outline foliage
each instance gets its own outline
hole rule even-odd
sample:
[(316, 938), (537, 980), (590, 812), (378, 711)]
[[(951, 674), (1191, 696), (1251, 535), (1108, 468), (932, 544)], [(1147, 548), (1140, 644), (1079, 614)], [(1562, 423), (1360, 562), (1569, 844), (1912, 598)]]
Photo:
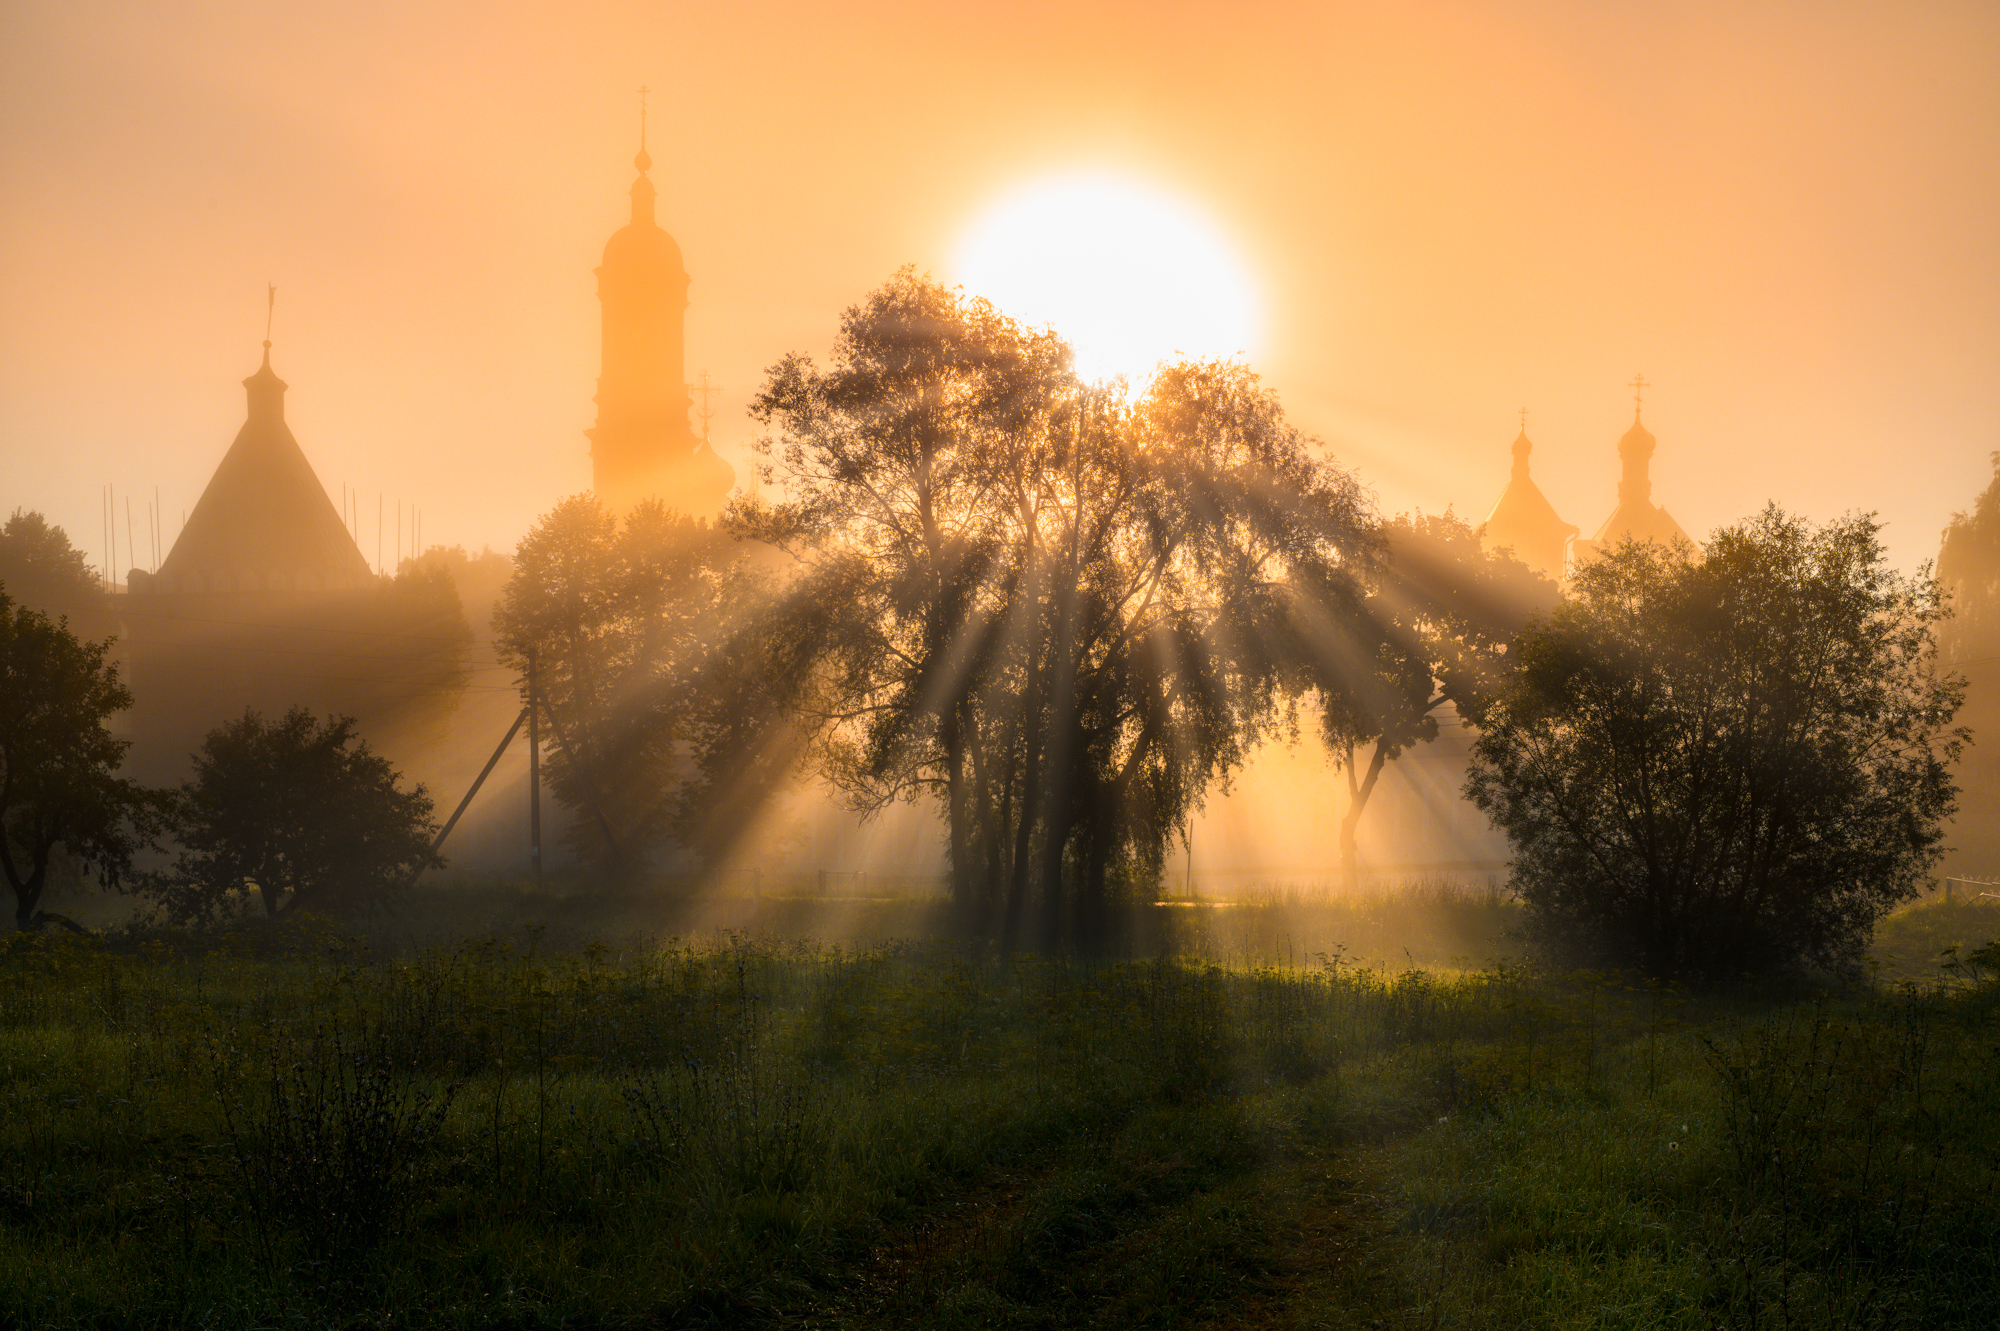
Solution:
[[(1355, 833), (1384, 766), (1410, 748), (1439, 737), (1439, 713), (1447, 704), (1462, 719), (1477, 723), (1509, 665), (1509, 644), (1533, 615), (1553, 609), (1557, 588), (1506, 550), (1486, 552), (1478, 533), (1448, 510), (1444, 515), (1402, 515), (1381, 526), (1385, 557), (1369, 589), (1364, 615), (1350, 617), (1350, 633), (1368, 635), (1358, 650), (1322, 663), (1334, 669), (1322, 687), (1322, 735), (1346, 772), (1349, 800), (1340, 825), (1340, 869), (1350, 891), (1359, 882)], [(1355, 749), (1371, 745), (1365, 768), (1357, 766)], [(1366, 664), (1362, 670), (1353, 668), (1357, 654)]]
[[(531, 661), (543, 720), (551, 729), (548, 779), (559, 800), (580, 813), (567, 839), (595, 860), (629, 867), (672, 843), (715, 854), (729, 839), (729, 811), (755, 806), (764, 790), (789, 771), (781, 730), (758, 694), (752, 614), (763, 597), (758, 576), (724, 533), (652, 501), (638, 505), (623, 521), (588, 494), (559, 503), (523, 540), (494, 618), (501, 661), (520, 674), (525, 697)], [(754, 756), (775, 754), (760, 766)]]
[(16, 901), (15, 920), (20, 929), (34, 929), (53, 918), (38, 909), (58, 847), (113, 886), (130, 870), (133, 854), (147, 839), (155, 806), (151, 795), (116, 774), (130, 743), (113, 735), (106, 722), (133, 703), (109, 657), (111, 642), (80, 641), (63, 622), (18, 605), (0, 586), (0, 863)]
[[(1999, 1169), (1989, 1130), (1995, 993), (1851, 996), (1832, 1003), (1697, 999), (1596, 974), (1385, 972), (1328, 962), (1224, 967), (1193, 958), (1089, 966), (916, 944), (863, 950), (745, 941), (552, 954), (541, 937), (485, 938), (378, 959), (322, 931), (292, 927), (292, 955), (251, 961), (225, 936), (183, 950), (26, 936), (6, 950), (0, 1025), (0, 1323), (11, 1325), (678, 1325), (800, 1322), (833, 1328), (1213, 1325), (1978, 1327), (1991, 1320)], [(344, 1228), (365, 1195), (389, 1212)]]
[(272, 722), (253, 711), (209, 734), (194, 757), (194, 775), (174, 794), (168, 824), (181, 849), (170, 870), (147, 875), (142, 885), (176, 923), (199, 923), (225, 911), (244, 888), (255, 888), (269, 918), (305, 910), (339, 915), (382, 909), (404, 891), (422, 869), (443, 864), (430, 845), (436, 832), (431, 801), (423, 786), (402, 790), (396, 769), (357, 737), (352, 717), (319, 719), (301, 707)]
[(1740, 525), (1719, 530), (1699, 563), (1688, 550), (1628, 543), (1579, 572), (1573, 597), (1523, 638), (1511, 683), (1486, 718), (1466, 791), (1511, 838), (1514, 886), (1527, 903), (1535, 934), (1555, 952), (1606, 959), (1660, 976), (1728, 976), (1792, 963), (1852, 967), (1873, 924), (1896, 903), (1915, 896), (1939, 854), (1940, 826), (1955, 801), (1950, 768), (1965, 740), (1951, 725), (1963, 686), (1936, 672), (1935, 628), (1943, 612), (1935, 583), (1887, 571), (1873, 519), (1855, 516), (1815, 528), (1772, 507)]
[(1938, 580), (1952, 603), (1953, 617), (1939, 632), (1948, 656), (1954, 663), (2000, 654), (2000, 451), (1993, 454), (1994, 479), (1976, 499), (1972, 511), (1955, 513), (1943, 532), (1936, 570)]
[(845, 315), (828, 369), (794, 355), (775, 367), (752, 412), (776, 432), (759, 447), (779, 457), (785, 500), (738, 510), (740, 528), (797, 556), (804, 570), (787, 597), (778, 665), (803, 681), (792, 700), (817, 737), (821, 766), (864, 810), (920, 794), (935, 797), (945, 818), (954, 897), (967, 924), (1018, 939), (1099, 945), (1120, 882), (1151, 886), (1170, 836), (1297, 691), (1313, 635), (1353, 600), (1369, 519), (1354, 479), (1319, 460), (1247, 369), (1231, 364), (1165, 365), (1140, 394), (1076, 382), (1065, 345), (906, 270)]
[(285, 1238), (295, 1233), (310, 1258), (348, 1262), (365, 1257), (381, 1243), (399, 1237), (412, 1210), (424, 1200), (435, 1141), (458, 1088), (453, 1083), (435, 1089), (390, 1047), (386, 1028), (364, 1017), (358, 1031), (347, 1031), (338, 1012), (304, 1038), (276, 1028), (256, 1032), (250, 1047), (211, 1041), (208, 1053), (231, 1160), (238, 1171), (255, 1239), (269, 1261)]
[[(1952, 615), (1938, 631), (1941, 659), (1967, 679), (1966, 704), (1960, 716), (1977, 737), (2000, 732), (2000, 453), (1994, 454), (1994, 476), (1967, 512), (1955, 513), (1944, 529), (1937, 561), (1937, 577), (1949, 599)], [(2000, 823), (1984, 813), (2000, 801), (2000, 755), (1989, 745), (1975, 743), (1968, 751), (1960, 774), (1964, 793), (1963, 814), (1954, 826), (1948, 871), (1991, 878), (2000, 864)]]
[(51, 524), (38, 512), (17, 509), (0, 529), (0, 586), (20, 605), (58, 619), (66, 618), (80, 639), (98, 639), (118, 633), (118, 625), (103, 585), (82, 551), (73, 547), (65, 530)]

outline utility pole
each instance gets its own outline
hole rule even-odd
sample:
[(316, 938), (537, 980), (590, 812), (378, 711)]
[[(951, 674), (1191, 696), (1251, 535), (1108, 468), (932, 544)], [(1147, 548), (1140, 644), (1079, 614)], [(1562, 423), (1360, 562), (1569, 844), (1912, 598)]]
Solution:
[(543, 888), (543, 877), (540, 820), (540, 775), (538, 729), (538, 698), (535, 667), (535, 654), (531, 649), (527, 654), (530, 803), (530, 822), (531, 860), (537, 893)]

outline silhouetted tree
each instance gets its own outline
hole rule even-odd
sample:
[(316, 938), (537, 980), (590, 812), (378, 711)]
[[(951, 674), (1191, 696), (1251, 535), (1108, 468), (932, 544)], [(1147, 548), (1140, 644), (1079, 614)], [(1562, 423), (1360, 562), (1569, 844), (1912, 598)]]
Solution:
[(779, 434), (759, 446), (782, 457), (783, 503), (738, 509), (742, 529), (797, 555), (804, 570), (787, 597), (784, 659), (805, 677), (794, 702), (818, 738), (821, 766), (864, 810), (920, 794), (936, 795), (945, 818), (954, 897), (969, 924), (996, 925), (1007, 938), (1037, 937), (1101, 943), (1118, 882), (1152, 888), (1167, 839), (1304, 680), (1302, 603), (1324, 621), (1332, 598), (1352, 600), (1368, 517), (1352, 477), (1320, 462), (1247, 369), (1219, 364), (1165, 366), (1141, 396), (1076, 381), (1065, 345), (906, 270), (845, 315), (828, 369), (796, 356), (777, 366), (752, 411)]
[(638, 505), (622, 523), (593, 497), (582, 495), (563, 501), (524, 538), (494, 618), (500, 659), (521, 675), (524, 692), (531, 654), (550, 747), (548, 776), (556, 796), (578, 815), (567, 839), (598, 861), (634, 867), (640, 858), (673, 842), (701, 852), (714, 849), (719, 816), (702, 795), (747, 772), (704, 769), (703, 743), (723, 743), (732, 708), (754, 717), (759, 700), (743, 695), (745, 662), (732, 658), (731, 640), (758, 599), (757, 580), (725, 533), (653, 502)]
[(83, 552), (75, 548), (62, 528), (52, 525), (38, 512), (16, 510), (0, 529), (0, 581), (17, 604), (57, 619), (66, 619), (73, 632), (86, 641), (115, 635), (120, 630), (109, 597)]
[[(1534, 615), (1554, 608), (1557, 587), (1506, 551), (1485, 552), (1476, 531), (1448, 511), (1442, 515), (1404, 515), (1381, 525), (1382, 559), (1370, 585), (1363, 613), (1351, 619), (1353, 635), (1364, 635), (1369, 668), (1357, 671), (1345, 652), (1327, 661), (1334, 674), (1322, 684), (1322, 734), (1346, 774), (1349, 800), (1338, 831), (1342, 878), (1350, 889), (1358, 882), (1357, 828), (1384, 767), (1407, 750), (1439, 737), (1439, 713), (1449, 704), (1459, 717), (1475, 724), (1505, 673), (1509, 643)], [(1366, 762), (1357, 764), (1356, 749), (1367, 746)]]
[(1936, 571), (1938, 580), (1951, 600), (1952, 618), (1940, 629), (1940, 640), (1953, 660), (2000, 655), (2000, 451), (1990, 456), (1995, 476), (1975, 501), (1971, 511), (1955, 513), (1943, 532)]
[[(1968, 512), (1955, 513), (1943, 532), (1936, 573), (1949, 599), (1952, 617), (1939, 628), (1939, 642), (1943, 661), (1966, 677), (1966, 704), (1960, 716), (1977, 738), (2000, 734), (2000, 452), (1993, 455), (1994, 477)], [(1991, 744), (1973, 744), (1960, 772), (1964, 787), (1963, 809), (1953, 828), (1951, 855), (1964, 872), (1988, 876), (2000, 862), (2000, 822), (1993, 813), (2000, 800), (2000, 753)]]
[(1043, 432), (1050, 403), (1067, 381), (1067, 349), (1051, 336), (1030, 334), (981, 301), (967, 301), (907, 269), (844, 316), (829, 370), (795, 354), (776, 365), (752, 407), (753, 417), (781, 431), (781, 442), (760, 441), (766, 457), (776, 451), (787, 493), (783, 503), (739, 509), (740, 528), (801, 560), (773, 660), (795, 683), (790, 696), (814, 736), (821, 769), (864, 813), (919, 794), (935, 795), (944, 809), (954, 897), (963, 905), (979, 894), (981, 855), (974, 843), (995, 833), (982, 819), (1005, 779), (980, 762), (987, 750), (978, 695), (1007, 624), (1011, 545), (1008, 482), (1024, 468), (1024, 442)]
[(1877, 918), (1914, 893), (1939, 854), (1940, 824), (1955, 804), (1951, 767), (1965, 739), (1952, 725), (1963, 686), (1936, 671), (1935, 629), (1943, 613), (1936, 583), (1888, 571), (1873, 518), (1857, 515), (1816, 528), (1775, 508), (1716, 533), (1699, 563), (1691, 549), (1627, 543), (1578, 571), (1573, 596), (1519, 641), (1516, 668), (1477, 738), (1467, 792), (1513, 842), (1513, 881), (1542, 944), (1569, 957), (1633, 966), (1655, 976), (1724, 976), (1791, 963), (1852, 965)]
[(347, 915), (385, 907), (412, 884), (420, 870), (444, 863), (430, 848), (436, 832), (432, 802), (422, 785), (403, 790), (397, 770), (356, 736), (352, 717), (319, 718), (296, 707), (272, 722), (252, 711), (210, 733), (194, 756), (194, 776), (173, 794), (169, 828), (181, 848), (170, 871), (148, 875), (141, 889), (158, 900), (177, 923), (199, 923), (224, 908), (236, 893), (253, 886), (272, 919), (303, 910)]
[(106, 722), (133, 702), (108, 657), (111, 643), (82, 641), (62, 622), (16, 604), (0, 585), (0, 865), (15, 896), (17, 928), (34, 929), (49, 921), (70, 922), (38, 910), (58, 847), (114, 887), (130, 869), (133, 854), (145, 843), (154, 808), (150, 794), (117, 774), (129, 744), (111, 734)]
[(1073, 886), (1075, 927), (1086, 946), (1104, 942), (1118, 878), (1150, 893), (1161, 872), (1166, 844), (1268, 728), (1289, 718), (1289, 702), (1305, 686), (1329, 679), (1314, 629), (1351, 620), (1372, 556), (1371, 517), (1353, 476), (1312, 456), (1310, 441), (1287, 423), (1276, 399), (1240, 364), (1184, 363), (1162, 366), (1139, 397), (1086, 389), (1031, 458), (1022, 491), (1035, 518), (1018, 549), (1033, 632), (1010, 695), (1023, 700), (1029, 746), (1022, 807), (1036, 825), (1016, 846), (1040, 856), (1031, 874), (1017, 855), (1009, 908), (1017, 911), (1032, 880), (1046, 940), (1064, 926), (1064, 865)]

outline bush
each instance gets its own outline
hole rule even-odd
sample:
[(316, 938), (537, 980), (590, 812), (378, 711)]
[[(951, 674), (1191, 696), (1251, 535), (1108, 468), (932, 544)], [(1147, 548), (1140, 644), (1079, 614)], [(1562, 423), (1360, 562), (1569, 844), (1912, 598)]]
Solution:
[(1815, 528), (1774, 508), (1714, 535), (1707, 554), (1629, 542), (1578, 572), (1573, 597), (1522, 637), (1516, 669), (1476, 744), (1467, 793), (1510, 838), (1514, 887), (1528, 908), (1530, 930), (1545, 948), (1576, 962), (1636, 967), (1654, 976), (1729, 976), (1797, 963), (1852, 970), (1876, 921), (1896, 904), (1916, 896), (1940, 854), (1941, 824), (1956, 805), (1952, 769), (1967, 736), (1952, 725), (1963, 685), (1937, 673), (1934, 628), (1945, 613), (1936, 583), (1887, 571), (1875, 521), (1860, 515)]

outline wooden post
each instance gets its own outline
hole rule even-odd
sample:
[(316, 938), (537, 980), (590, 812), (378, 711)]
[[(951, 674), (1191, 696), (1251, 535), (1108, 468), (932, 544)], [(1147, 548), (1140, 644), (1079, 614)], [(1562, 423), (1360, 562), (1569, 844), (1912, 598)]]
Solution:
[(535, 669), (535, 653), (531, 650), (527, 655), (527, 662), (530, 800), (530, 838), (531, 862), (537, 892), (543, 888), (543, 867), (540, 820), (540, 780), (538, 716), (538, 698)]

